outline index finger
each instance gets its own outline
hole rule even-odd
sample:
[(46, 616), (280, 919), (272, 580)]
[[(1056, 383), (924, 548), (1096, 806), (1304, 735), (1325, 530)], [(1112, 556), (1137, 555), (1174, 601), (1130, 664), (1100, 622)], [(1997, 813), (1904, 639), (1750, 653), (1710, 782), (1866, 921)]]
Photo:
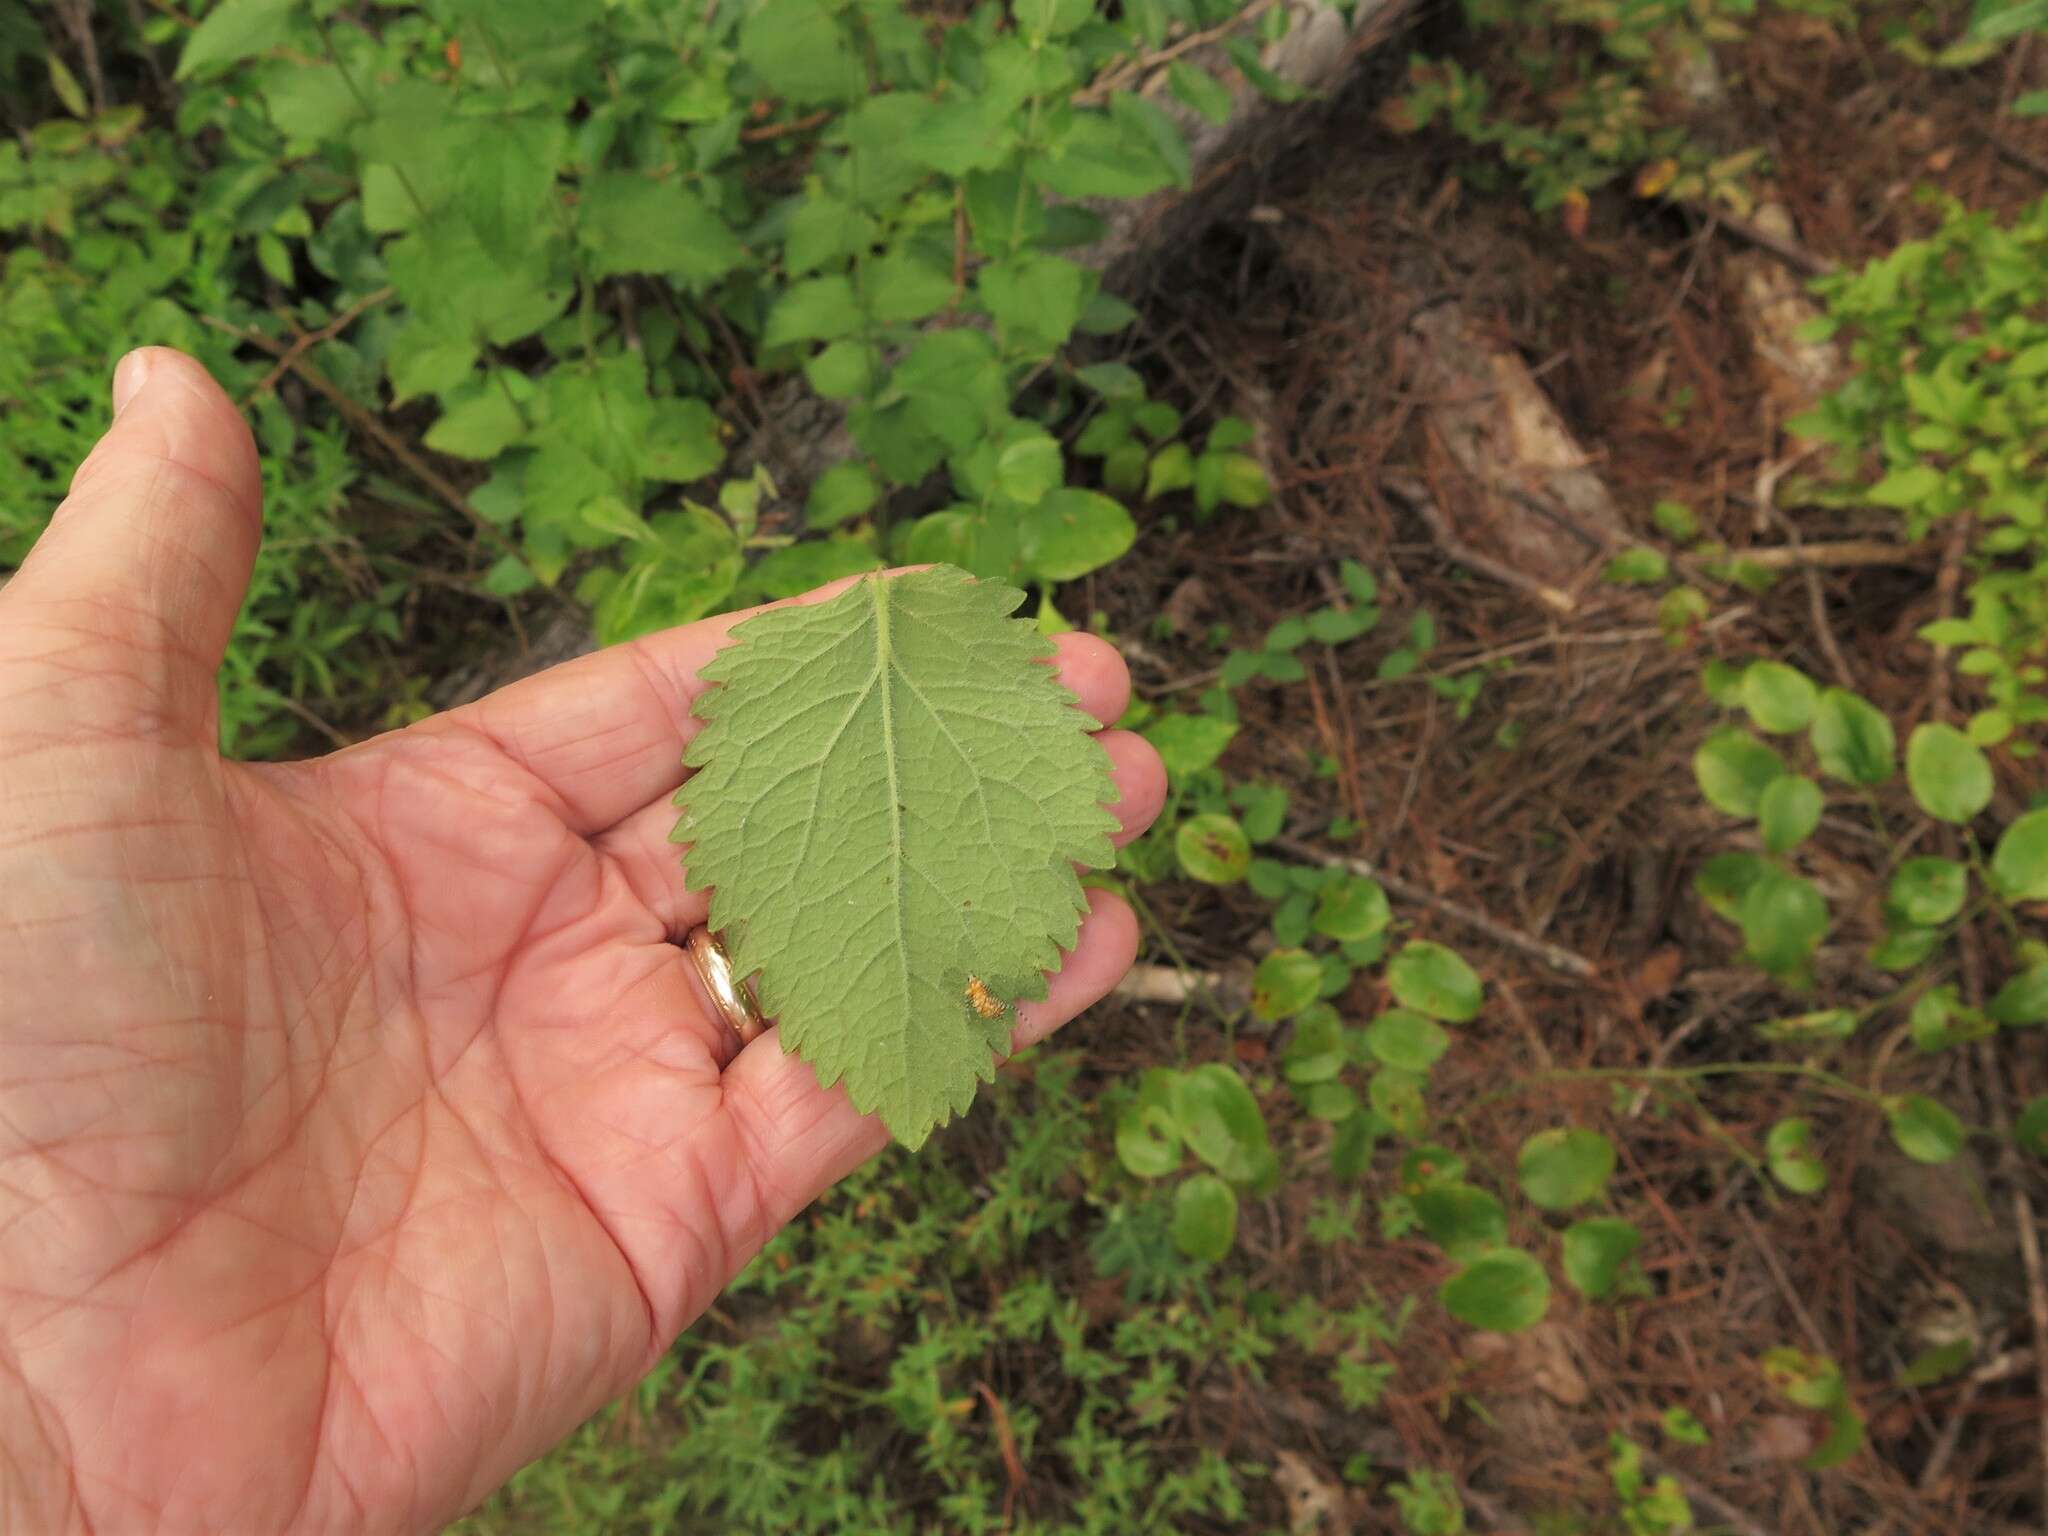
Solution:
[[(682, 780), (681, 751), (701, 726), (691, 709), (707, 687), (698, 674), (741, 622), (771, 609), (827, 601), (866, 577), (854, 575), (800, 596), (662, 631), (566, 662), (427, 723), (422, 729), (464, 730), (481, 735), (553, 795), (564, 822), (583, 836), (595, 835), (672, 793)], [(1105, 725), (1122, 714), (1128, 702), (1129, 676), (1115, 647), (1092, 635), (1073, 633), (1055, 639), (1060, 680), (1096, 720)]]

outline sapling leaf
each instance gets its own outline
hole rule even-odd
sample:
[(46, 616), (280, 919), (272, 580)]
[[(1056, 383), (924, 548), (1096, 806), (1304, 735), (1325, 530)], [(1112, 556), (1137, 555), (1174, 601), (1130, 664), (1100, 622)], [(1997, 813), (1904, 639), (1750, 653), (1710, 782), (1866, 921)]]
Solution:
[(688, 844), (688, 885), (713, 888), (709, 926), (722, 933), (739, 975), (758, 976), (762, 1009), (778, 1021), (783, 1046), (808, 1060), (826, 1087), (844, 1081), (857, 1109), (878, 1113), (893, 1136), (913, 1147), (969, 1103), (1011, 1035), (1015, 1001), (1045, 997), (1044, 976), (1075, 941), (1085, 900), (1075, 867), (1111, 863), (1109, 760), (1045, 659), (1051, 648), (1030, 623), (1009, 618), (1025, 597), (1019, 590), (944, 568), (866, 580), (826, 603), (774, 610), (739, 624), (732, 644), (701, 671), (714, 687), (695, 706), (707, 725), (690, 744), (675, 841)]

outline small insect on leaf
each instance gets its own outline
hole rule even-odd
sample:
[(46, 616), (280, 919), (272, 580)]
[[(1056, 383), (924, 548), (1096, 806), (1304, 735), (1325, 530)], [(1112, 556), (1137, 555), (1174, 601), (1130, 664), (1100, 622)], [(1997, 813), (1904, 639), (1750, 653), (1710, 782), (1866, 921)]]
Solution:
[(978, 977), (969, 974), (964, 991), (968, 1003), (983, 1019), (994, 1020), (1002, 1017), (1008, 1006), (993, 995), (986, 984)]

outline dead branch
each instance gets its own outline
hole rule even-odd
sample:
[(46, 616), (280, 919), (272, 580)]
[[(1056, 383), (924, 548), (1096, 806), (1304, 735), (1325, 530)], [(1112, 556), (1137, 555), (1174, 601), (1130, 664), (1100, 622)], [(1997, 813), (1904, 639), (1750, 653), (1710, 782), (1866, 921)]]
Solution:
[(1353, 874), (1374, 880), (1398, 897), (1430, 907), (1446, 916), (1532, 958), (1553, 969), (1583, 980), (1596, 980), (1600, 970), (1594, 962), (1567, 949), (1516, 930), (1479, 911), (1450, 900), (1386, 872), (1363, 858), (1332, 853), (1306, 841), (1285, 836), (1274, 839), (1274, 845), (1304, 861), (1347, 870)]

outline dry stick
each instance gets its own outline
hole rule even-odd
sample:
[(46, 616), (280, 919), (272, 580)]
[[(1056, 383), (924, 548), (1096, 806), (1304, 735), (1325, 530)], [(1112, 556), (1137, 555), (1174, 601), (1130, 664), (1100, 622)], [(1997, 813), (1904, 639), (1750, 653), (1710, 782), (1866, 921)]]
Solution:
[(986, 1382), (977, 1382), (977, 1392), (989, 1409), (1008, 1483), (1004, 1504), (1003, 1525), (1008, 1527), (1015, 1502), (1025, 1485), (1025, 1473), (1018, 1451), (1008, 1414), (1003, 1404)]
[(1711, 208), (1699, 201), (1687, 199), (1681, 203), (1698, 216), (1712, 221), (1715, 227), (1769, 253), (1805, 275), (1816, 277), (1830, 274), (1837, 270), (1836, 263), (1813, 253), (1796, 242), (1777, 235), (1748, 219), (1736, 215), (1724, 208)]
[(1554, 613), (1567, 616), (1575, 614), (1580, 604), (1572, 595), (1535, 579), (1458, 541), (1424, 485), (1405, 476), (1382, 476), (1382, 486), (1407, 509), (1424, 519), (1444, 556), (1502, 584), (1523, 592)]
[(257, 398), (273, 389), (278, 381), (304, 353), (338, 335), (364, 313), (396, 296), (394, 287), (386, 286), (359, 301), (318, 331), (300, 333), (264, 378), (246, 394), (240, 404), (245, 408)]
[(1211, 971), (1184, 971), (1172, 966), (1149, 964), (1134, 964), (1112, 990), (1112, 995), (1126, 1002), (1181, 1006), (1199, 999), (1205, 991), (1213, 996), (1229, 984), (1222, 973)]
[(1090, 105), (1104, 100), (1130, 80), (1166, 64), (1180, 56), (1247, 26), (1273, 7), (1277, 0), (1256, 0), (1253, 4), (1227, 21), (1205, 31), (1195, 33), (1159, 51), (1120, 66), (1075, 95), (1073, 99), (1078, 105)]
[(1962, 1427), (1986, 1383), (1975, 1374), (1967, 1378), (1950, 1411), (1947, 1421), (1932, 1450), (1917, 1482), (1920, 1493), (1932, 1493), (1959, 1442)]
[(1994, 151), (2014, 165), (2031, 171), (2048, 179), (2048, 160), (2041, 157), (2011, 142), (2000, 135), (1994, 133), (1988, 136)]
[(1396, 895), (1427, 906), (1558, 971), (1585, 980), (1596, 980), (1600, 971), (1592, 961), (1572, 951), (1507, 926), (1481, 912), (1442, 897), (1422, 887), (1388, 874), (1363, 858), (1330, 853), (1310, 843), (1287, 835), (1274, 839), (1274, 845), (1303, 860), (1374, 880)]
[(1832, 1358), (1833, 1351), (1801, 1301), (1780, 1260), (1752, 1216), (1742, 1206), (1734, 1205), (1732, 1209), (1767, 1267), (1785, 1302), (1816, 1352), (1823, 1357)]
[[(1841, 649), (1826, 615), (1825, 599), (1816, 566), (1803, 560), (1799, 566), (1808, 597), (1811, 621), (1837, 681), (1843, 689), (1856, 693), (1858, 685), (1854, 672)], [(1782, 477), (1817, 449), (1811, 448), (1788, 458), (1770, 462), (1759, 468), (1756, 479), (1757, 506), (1783, 530), (1795, 555), (1803, 552), (1803, 541), (1796, 522), (1779, 508), (1775, 501), (1776, 486)]]
[(1732, 561), (1774, 570), (1809, 568), (1881, 566), (1911, 567), (1924, 563), (1924, 552), (1916, 548), (1874, 540), (1847, 540), (1804, 543), (1791, 547), (1780, 546), (1729, 550), (1727, 558)]
[[(426, 463), (380, 421), (333, 385), (302, 356), (288, 362), (289, 371), (329, 401), (355, 430), (368, 437), (438, 496), (452, 510), (466, 518), (495, 546), (510, 547), (501, 530), (484, 518), (453, 484)], [(283, 359), (289, 349), (263, 333), (243, 329), (211, 315), (199, 317), (207, 324)], [(563, 599), (543, 587), (557, 603)]]

